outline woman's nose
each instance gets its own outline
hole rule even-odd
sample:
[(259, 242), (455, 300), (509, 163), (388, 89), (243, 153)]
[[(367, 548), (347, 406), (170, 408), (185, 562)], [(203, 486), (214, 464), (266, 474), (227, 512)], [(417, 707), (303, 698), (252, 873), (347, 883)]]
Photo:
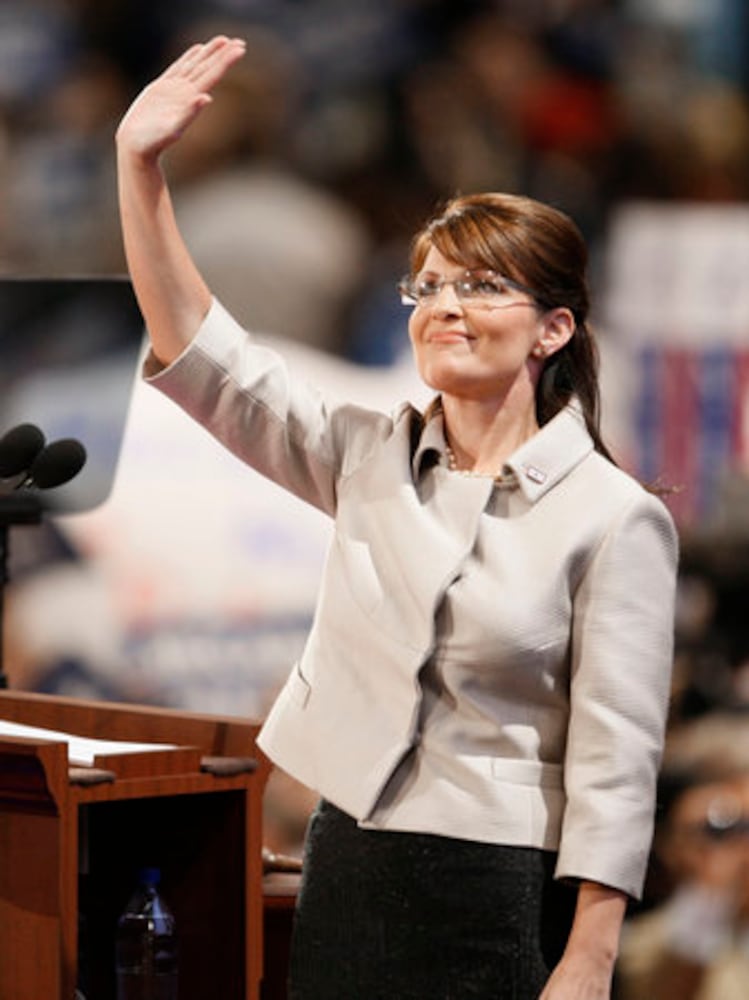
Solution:
[(432, 310), (437, 314), (450, 315), (463, 312), (463, 304), (458, 296), (453, 282), (444, 282), (435, 296), (432, 303)]

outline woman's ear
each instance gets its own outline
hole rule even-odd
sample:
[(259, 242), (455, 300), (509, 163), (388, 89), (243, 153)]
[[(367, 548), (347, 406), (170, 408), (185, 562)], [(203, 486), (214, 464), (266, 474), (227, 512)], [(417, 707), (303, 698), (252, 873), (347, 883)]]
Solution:
[(576, 324), (574, 316), (571, 310), (565, 307), (557, 307), (547, 311), (543, 316), (542, 321), (543, 328), (540, 336), (532, 351), (534, 357), (545, 358), (551, 356), (561, 349), (571, 338), (575, 332)]

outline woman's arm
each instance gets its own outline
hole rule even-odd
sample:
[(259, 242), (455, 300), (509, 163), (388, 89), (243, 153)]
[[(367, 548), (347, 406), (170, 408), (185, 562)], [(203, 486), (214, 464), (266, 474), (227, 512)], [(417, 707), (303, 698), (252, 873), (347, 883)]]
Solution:
[(571, 661), (571, 714), (565, 757), (565, 784), (567, 800), (556, 875), (581, 879), (575, 918), (564, 954), (541, 996), (541, 1000), (608, 1000), (628, 897), (640, 895), (653, 829), (656, 775), (660, 761), (667, 713), (673, 637), (673, 612), (678, 546), (674, 524), (662, 504), (650, 495), (640, 494), (627, 502), (611, 522), (576, 592)]
[(572, 620), (570, 713), (564, 760), (565, 804), (556, 877), (594, 882), (616, 888), (636, 899), (642, 893), (654, 826), (657, 775), (661, 758), (669, 701), (673, 643), (673, 620), (678, 548), (678, 540), (671, 516), (657, 498), (643, 492), (631, 497), (615, 512), (596, 548), (575, 591)]
[(553, 972), (539, 1000), (609, 1000), (614, 967), (618, 951), (620, 934), (628, 897), (622, 892), (594, 882), (584, 882), (580, 884), (573, 926), (562, 959)]
[(206, 43), (193, 46), (144, 89), (129, 108), (117, 131), (117, 159), (121, 223), (128, 268), (156, 357), (164, 364), (170, 363), (183, 351), (197, 331), (210, 306), (211, 294), (193, 262), (178, 230), (167, 185), (160, 164), (161, 156), (211, 101), (210, 91), (246, 50), (243, 40), (218, 36)]

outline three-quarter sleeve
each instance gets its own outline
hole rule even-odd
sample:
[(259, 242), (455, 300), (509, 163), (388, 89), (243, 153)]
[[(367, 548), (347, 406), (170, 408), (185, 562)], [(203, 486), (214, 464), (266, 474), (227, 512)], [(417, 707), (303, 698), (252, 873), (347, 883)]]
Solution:
[(274, 350), (258, 343), (215, 299), (193, 342), (168, 367), (159, 367), (151, 353), (145, 360), (143, 373), (149, 383), (168, 396), (241, 460), (283, 488), (331, 515), (336, 511), (338, 479), (393, 425), (384, 415), (330, 399), (289, 370), (284, 359)]
[(677, 535), (669, 514), (659, 499), (641, 490), (613, 520), (592, 557), (574, 599), (571, 647), (570, 716), (564, 770), (566, 801), (557, 871), (559, 877), (599, 881), (638, 898), (642, 892), (653, 832), (657, 773), (661, 758), (669, 700), (672, 661), (677, 552)]

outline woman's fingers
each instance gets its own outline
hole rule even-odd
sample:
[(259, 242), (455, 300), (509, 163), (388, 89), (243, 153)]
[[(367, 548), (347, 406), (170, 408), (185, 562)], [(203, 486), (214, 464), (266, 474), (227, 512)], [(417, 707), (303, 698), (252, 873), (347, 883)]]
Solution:
[(192, 46), (162, 74), (162, 78), (180, 77), (206, 89), (210, 90), (231, 65), (244, 55), (246, 45), (243, 39), (217, 36), (208, 42)]
[(161, 77), (166, 78), (182, 74), (193, 63), (205, 47), (204, 43), (196, 43), (184, 52), (162, 72)]
[(188, 75), (194, 85), (206, 92), (210, 91), (229, 69), (233, 65), (245, 54), (246, 46), (242, 40), (235, 39), (213, 49), (209, 46), (196, 60), (188, 71)]

